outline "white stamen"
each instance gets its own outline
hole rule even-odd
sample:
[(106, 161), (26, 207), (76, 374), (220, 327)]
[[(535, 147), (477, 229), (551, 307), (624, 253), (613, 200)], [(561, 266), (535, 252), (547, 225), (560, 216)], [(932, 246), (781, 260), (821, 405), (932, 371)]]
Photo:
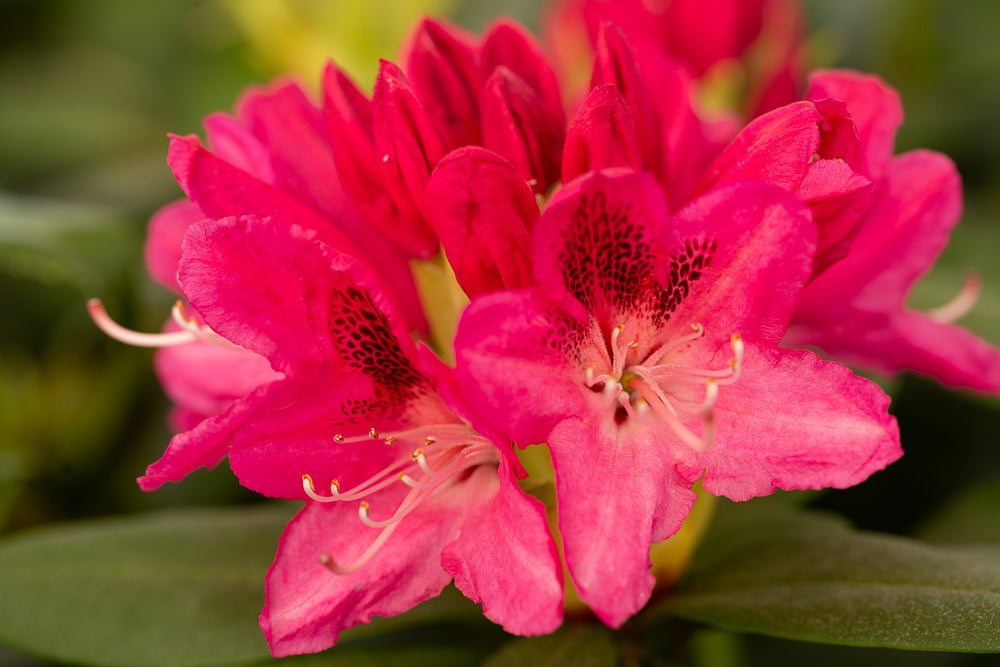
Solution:
[(429, 476), (434, 476), (434, 471), (429, 466), (425, 454), (422, 449), (417, 449), (412, 453), (411, 459), (416, 462), (422, 471)]
[(352, 563), (348, 565), (339, 565), (330, 554), (326, 553), (320, 554), (319, 559), (320, 563), (332, 572), (339, 575), (349, 575), (359, 570), (372, 559), (393, 533), (399, 524), (395, 523), (385, 528), (371, 545)]
[(186, 330), (174, 332), (154, 334), (138, 332), (125, 328), (113, 321), (107, 313), (100, 299), (94, 298), (87, 301), (87, 309), (94, 323), (108, 336), (123, 343), (139, 347), (159, 348), (193, 342), (197, 339), (191, 332)]
[(949, 302), (939, 307), (927, 311), (928, 316), (935, 321), (948, 324), (956, 321), (971, 311), (980, 296), (982, 285), (981, 276), (975, 272), (968, 272), (964, 277), (962, 287), (958, 294)]

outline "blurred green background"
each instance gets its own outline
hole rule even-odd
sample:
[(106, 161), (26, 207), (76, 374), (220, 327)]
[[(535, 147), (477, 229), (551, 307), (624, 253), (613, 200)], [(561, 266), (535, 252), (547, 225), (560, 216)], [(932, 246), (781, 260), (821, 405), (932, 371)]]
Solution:
[[(377, 56), (391, 57), (406, 17), (429, 5), (478, 30), (494, 13), (510, 12), (533, 28), (539, 26), (536, 2), (393, 2), (393, 22), (372, 8), (345, 22), (343, 13), (356, 3), (287, 2), (301, 12), (284, 25), (270, 2), (227, 2), (207, 0), (0, 0), (0, 288), (4, 313), (0, 318), (0, 533), (66, 519), (132, 512), (155, 507), (256, 501), (225, 469), (195, 473), (189, 480), (148, 495), (133, 482), (162, 451), (170, 437), (165, 418), (168, 406), (151, 371), (151, 351), (130, 348), (105, 338), (86, 317), (85, 299), (99, 295), (115, 318), (134, 329), (158, 331), (173, 298), (148, 280), (141, 262), (144, 226), (154, 209), (181, 195), (165, 164), (166, 132), (199, 133), (201, 118), (211, 111), (231, 109), (241, 90), (294, 66), (311, 82), (322, 64), (315, 55), (326, 43), (365, 82), (370, 81)], [(1000, 137), (994, 126), (1000, 106), (1000, 4), (992, 0), (841, 0), (837, 2), (808, 1), (815, 63), (875, 71), (901, 91), (907, 116), (897, 148), (929, 147), (955, 159), (966, 185), (966, 213), (937, 269), (916, 289), (913, 305), (933, 308), (958, 292), (965, 269), (977, 268), (985, 278), (982, 299), (963, 323), (996, 344), (1000, 341)], [(1000, 400), (945, 392), (924, 379), (904, 378), (887, 382), (903, 432), (904, 459), (857, 489), (818, 495), (814, 504), (841, 512), (861, 527), (948, 541), (1000, 540)], [(831, 665), (859, 659), (857, 649), (817, 649), (778, 640), (749, 639), (764, 665), (769, 651)], [(961, 664), (975, 657), (922, 654), (919, 664)], [(311, 26), (310, 39), (289, 39), (304, 26)], [(302, 47), (292, 54), (281, 47), (292, 42)], [(0, 662), (22, 659), (0, 651)], [(869, 651), (874, 662), (885, 652)]]

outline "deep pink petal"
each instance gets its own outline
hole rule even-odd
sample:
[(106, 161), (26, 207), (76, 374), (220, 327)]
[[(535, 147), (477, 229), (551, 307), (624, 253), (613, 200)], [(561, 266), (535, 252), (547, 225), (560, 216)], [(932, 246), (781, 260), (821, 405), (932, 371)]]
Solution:
[(267, 574), (266, 601), (259, 622), (275, 657), (323, 650), (333, 645), (343, 629), (370, 622), (373, 615), (391, 616), (404, 612), (425, 600), (438, 595), (451, 578), (441, 567), (439, 555), (443, 546), (453, 539), (464, 514), (455, 508), (426, 505), (415, 511), (402, 521), (390, 539), (364, 567), (350, 575), (333, 574), (320, 563), (320, 554), (329, 554), (339, 563), (351, 563), (376, 539), (379, 531), (359, 523), (356, 503), (313, 504), (309, 505), (290, 522), (281, 539), (275, 561)]
[(702, 75), (711, 67), (720, 61), (739, 57), (761, 31), (763, 18), (763, 0), (674, 0), (666, 9), (665, 24), (669, 31), (669, 48), (675, 54), (681, 55), (691, 64), (698, 75)]
[(192, 429), (174, 436), (162, 457), (148, 467), (145, 474), (137, 480), (141, 489), (145, 491), (155, 490), (166, 482), (177, 482), (198, 468), (215, 466), (225, 457), (236, 433), (267, 401), (270, 395), (280, 390), (283, 383), (279, 381), (259, 387), (248, 395), (232, 403), (227, 410), (218, 415), (204, 420)]
[(658, 260), (656, 235), (667, 223), (669, 217), (661, 188), (649, 174), (623, 170), (607, 170), (576, 179), (553, 196), (539, 222), (535, 250), (535, 270), (539, 283), (553, 299), (560, 302), (581, 321), (586, 321), (588, 312), (608, 331), (637, 310), (647, 309), (662, 318), (666, 313), (658, 291), (654, 269)]
[[(465, 507), (468, 517), (462, 527), (460, 537), (442, 552), (442, 567), (455, 577), (455, 585), (471, 600), (482, 603), (484, 614), (509, 632), (522, 635), (538, 635), (554, 631), (562, 621), (563, 596), (562, 575), (558, 552), (548, 528), (545, 509), (540, 502), (522, 492), (509, 465), (501, 463), (499, 471), (480, 467), (466, 483), (470, 486)], [(499, 473), (499, 488), (496, 479), (487, 479)]]
[(539, 217), (538, 205), (531, 189), (509, 163), (489, 151), (474, 147), (468, 147), (451, 153), (441, 162), (429, 181), (425, 194), (429, 221), (440, 239), (446, 255), (460, 285), (470, 297), (483, 292), (529, 286), (534, 282), (531, 268), (532, 244), (530, 232)]
[(605, 84), (594, 88), (577, 111), (567, 133), (562, 162), (562, 182), (568, 183), (581, 174), (606, 168), (621, 167), (642, 170), (642, 160), (634, 123), (630, 109), (615, 85)]
[(813, 269), (813, 276), (818, 275), (848, 254), (851, 244), (860, 232), (864, 223), (871, 218), (877, 201), (877, 189), (875, 185), (851, 169), (845, 162), (838, 160), (822, 159), (811, 164), (804, 179), (796, 192), (796, 196), (810, 207), (818, 233), (818, 243)]
[(833, 98), (844, 102), (857, 128), (860, 139), (865, 151), (863, 174), (874, 180), (880, 179), (892, 158), (896, 132), (903, 120), (903, 112), (898, 93), (875, 75), (863, 74), (847, 70), (819, 70), (811, 74), (806, 99), (819, 100), (826, 98)]
[(330, 222), (298, 200), (236, 167), (205, 149), (195, 136), (182, 137), (172, 136), (168, 162), (185, 194), (211, 219), (242, 215), (271, 216), (323, 233), (324, 239), (340, 250), (358, 256), (362, 255), (353, 242)]
[(651, 83), (640, 70), (638, 59), (620, 28), (609, 22), (600, 27), (596, 49), (594, 70), (591, 81), (591, 89), (603, 84), (612, 84), (618, 88), (632, 113), (644, 165), (646, 169), (657, 175), (661, 174), (662, 162), (662, 144), (661, 129), (656, 107), (653, 103), (649, 88)]
[(502, 18), (491, 23), (484, 31), (483, 43), (479, 53), (480, 66), (485, 76), (489, 76), (500, 66), (507, 68), (528, 85), (538, 96), (543, 109), (540, 113), (555, 120), (561, 128), (565, 123), (565, 113), (562, 107), (562, 99), (557, 78), (542, 47), (524, 27), (509, 19)]
[(498, 67), (487, 81), (482, 91), (481, 114), (483, 146), (508, 159), (538, 194), (545, 194), (560, 177), (561, 155), (565, 139), (564, 116), (552, 116), (537, 94), (517, 75), (505, 67)]
[[(373, 103), (361, 93), (348, 76), (331, 63), (324, 73), (324, 103), (332, 141), (331, 151), (338, 166), (338, 173), (345, 189), (365, 216), (365, 224), (380, 231), (379, 240), (397, 245), (409, 256), (427, 257), (437, 252), (437, 243), (421, 223), (414, 224), (400, 212), (382, 184), (373, 135)], [(408, 270), (406, 259), (390, 257), (379, 263), (386, 274), (399, 265)], [(386, 249), (365, 247), (368, 256), (386, 255)]]
[(870, 312), (893, 313), (901, 308), (909, 291), (918, 278), (928, 271), (936, 258), (946, 245), (951, 228), (957, 223), (961, 214), (961, 183), (953, 163), (941, 154), (921, 150), (903, 154), (893, 160), (881, 185), (878, 204), (873, 215), (856, 238), (847, 257), (815, 280), (803, 294), (796, 316), (798, 322), (826, 321), (829, 312), (843, 312), (844, 306)]
[(669, 236), (665, 240), (671, 259), (658, 267), (661, 282), (678, 304), (665, 331), (675, 333), (694, 323), (704, 324), (707, 334), (726, 341), (733, 332), (747, 338), (777, 343), (783, 335), (800, 291), (811, 273), (816, 234), (808, 209), (794, 197), (774, 187), (750, 181), (712, 190), (678, 212), (671, 222)]
[(177, 271), (181, 253), (181, 245), (185, 233), (192, 224), (206, 217), (197, 206), (186, 200), (180, 200), (166, 205), (158, 210), (150, 219), (144, 249), (145, 262), (150, 275), (162, 285), (175, 292), (180, 292), (180, 285), (177, 279)]
[[(311, 383), (287, 383), (287, 387), (243, 426), (230, 450), (230, 466), (243, 485), (267, 496), (306, 500), (301, 476), (308, 474), (321, 494), (327, 495), (330, 482), (337, 479), (344, 490), (352, 489), (394, 462), (408, 459), (420, 441), (401, 441), (390, 446), (381, 437), (370, 438), (370, 428), (385, 433), (427, 424), (427, 435), (432, 435), (434, 424), (455, 423), (455, 418), (435, 395), (405, 406), (384, 406), (379, 403), (375, 383), (361, 373), (342, 373), (335, 377)], [(401, 482), (394, 485), (407, 490)], [(337, 442), (338, 434), (346, 441)]]
[(477, 145), (481, 143), (479, 128), (479, 97), (485, 76), (481, 73), (476, 54), (476, 40), (461, 28), (438, 20), (424, 19), (404, 46), (399, 57), (411, 86), (441, 138), (447, 151), (466, 145)]
[(422, 202), (424, 189), (432, 171), (445, 153), (445, 147), (431, 119), (398, 67), (387, 61), (383, 61), (375, 86), (373, 126), (374, 139), (382, 181), (398, 208), (411, 222), (413, 230), (432, 240), (433, 235), (423, 222)]
[(873, 382), (855, 376), (845, 367), (802, 350), (781, 350), (747, 342), (743, 368), (738, 382), (721, 387), (715, 407), (716, 440), (707, 452), (686, 451), (677, 469), (688, 480), (700, 479), (706, 491), (738, 501), (772, 493), (775, 489), (844, 488), (858, 483), (902, 456), (896, 420), (887, 413), (889, 399)]
[[(548, 442), (556, 475), (560, 530), (567, 565), (580, 596), (606, 624), (616, 628), (646, 603), (654, 585), (649, 554), (650, 543), (667, 538), (678, 530), (694, 503), (695, 497), (689, 486), (673, 472), (673, 453), (666, 444), (671, 435), (667, 427), (651, 428), (646, 424), (630, 424), (620, 427), (613, 420), (613, 411), (603, 404), (562, 421), (550, 434)], [(594, 393), (596, 403), (602, 397)]]
[(468, 408), (491, 428), (523, 445), (545, 442), (551, 429), (566, 416), (583, 408), (582, 383), (572, 376), (577, 372), (572, 355), (582, 334), (583, 325), (568, 318), (536, 290), (499, 291), (476, 298), (463, 314), (455, 339), (457, 365), (455, 376)]
[(275, 372), (264, 357), (245, 350), (224, 348), (204, 341), (197, 341), (187, 344), (162, 348), (154, 355), (154, 365), (159, 379), (168, 397), (175, 403), (205, 417), (218, 415), (236, 400), (248, 394), (257, 387), (279, 379), (281, 375)]
[(274, 166), (268, 149), (246, 124), (235, 118), (223, 113), (216, 113), (207, 117), (204, 122), (208, 144), (217, 156), (236, 167), (271, 185), (275, 184)]
[(839, 360), (887, 374), (909, 371), (933, 378), (948, 387), (996, 393), (1000, 392), (1000, 349), (960, 326), (935, 320), (927, 314), (901, 308), (891, 313), (875, 313), (856, 310), (832, 310), (829, 322), (794, 322), (782, 344), (793, 347), (810, 346)]
[(295, 374), (318, 357), (301, 301), (303, 293), (303, 253), (315, 236), (294, 225), (288, 226), (269, 219), (248, 217), (228, 218), (217, 221), (207, 220), (192, 226), (185, 238), (179, 275), (186, 296), (213, 330), (235, 343), (267, 358), (277, 371)]
[(820, 125), (820, 144), (817, 150), (817, 155), (822, 158), (843, 160), (853, 171), (861, 173), (864, 171), (864, 148), (858, 135), (857, 127), (845, 103), (830, 97), (814, 101), (817, 110), (823, 117), (825, 122)]
[(720, 185), (742, 179), (755, 179), (794, 192), (804, 178), (807, 168), (820, 145), (819, 125), (825, 121), (812, 103), (798, 102), (775, 110), (752, 121), (711, 164), (703, 175), (697, 188), (699, 193)]

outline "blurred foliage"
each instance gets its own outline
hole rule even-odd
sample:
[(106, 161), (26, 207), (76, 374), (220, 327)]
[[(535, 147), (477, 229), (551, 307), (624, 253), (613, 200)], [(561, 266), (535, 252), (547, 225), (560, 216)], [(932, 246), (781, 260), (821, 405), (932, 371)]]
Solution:
[[(0, 0), (0, 290), (8, 311), (0, 321), (0, 532), (58, 521), (179, 505), (240, 503), (255, 500), (224, 470), (200, 473), (152, 494), (141, 494), (133, 480), (167, 443), (166, 403), (151, 371), (151, 353), (106, 340), (87, 318), (83, 303), (90, 296), (102, 296), (116, 320), (136, 329), (158, 330), (172, 298), (145, 278), (140, 249), (146, 220), (156, 208), (180, 194), (164, 162), (167, 132), (196, 133), (206, 113), (231, 108), (245, 86), (266, 81), (284, 66), (314, 77), (321, 63), (309, 62), (329, 38), (331, 54), (346, 46), (371, 68), (375, 55), (391, 56), (400, 25), (371, 20), (374, 4), (352, 24), (336, 18), (346, 3), (293, 3), (309, 31), (301, 52), (285, 53), (290, 34), (247, 20), (247, 8), (267, 5), (205, 0)], [(991, 341), (1000, 342), (1000, 222), (1000, 135), (993, 130), (995, 110), (1000, 108), (1000, 4), (992, 0), (842, 0), (836, 3), (808, 0), (818, 64), (849, 66), (876, 72), (901, 91), (907, 118), (899, 136), (899, 150), (928, 146), (955, 158), (966, 185), (966, 213), (939, 265), (916, 290), (912, 303), (923, 308), (942, 304), (957, 293), (965, 270), (977, 268), (985, 278), (982, 299), (964, 323)], [(858, 488), (815, 494), (777, 494), (765, 503), (806, 503), (839, 513), (861, 528), (917, 536), (942, 544), (996, 542), (1000, 529), (997, 490), (1000, 479), (1000, 404), (994, 399), (948, 392), (927, 381), (908, 377), (889, 383), (907, 454), (903, 459)], [(850, 664), (987, 665), (984, 656), (833, 647), (710, 630), (678, 621), (665, 630), (661, 642), (682, 647), (670, 660), (693, 665)], [(500, 11), (538, 27), (537, 3), (519, 0), (501, 4), (439, 0), (430, 6), (449, 6), (461, 23), (477, 30)], [(406, 656), (363, 644), (351, 648), (355, 664), (404, 664)], [(488, 664), (507, 664), (522, 651), (546, 651), (546, 647), (504, 646), (490, 656)], [(440, 660), (448, 665), (485, 656), (460, 646)], [(386, 27), (373, 43), (357, 40), (366, 25)], [(0, 649), (0, 663), (37, 664)], [(364, 85), (372, 74), (342, 55)], [(484, 645), (498, 648), (503, 634), (494, 630)], [(628, 625), (622, 633), (622, 659), (627, 662)], [(603, 634), (587, 638), (599, 654)]]

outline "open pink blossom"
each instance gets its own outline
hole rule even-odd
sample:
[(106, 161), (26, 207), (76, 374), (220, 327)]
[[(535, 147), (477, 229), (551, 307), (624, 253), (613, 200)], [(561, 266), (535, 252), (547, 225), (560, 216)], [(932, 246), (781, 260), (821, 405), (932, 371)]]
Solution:
[(617, 626), (644, 605), (653, 588), (648, 547), (676, 532), (694, 504), (693, 483), (699, 480), (706, 491), (738, 501), (784, 489), (845, 487), (859, 482), (900, 456), (896, 423), (886, 412), (888, 400), (876, 385), (808, 352), (777, 348), (801, 289), (810, 276), (817, 235), (806, 207), (782, 190), (750, 181), (717, 187), (670, 217), (661, 189), (649, 174), (620, 169), (584, 174), (555, 194), (534, 229), (536, 287), (491, 293), (475, 299), (463, 316), (456, 339), (457, 376), (479, 418), (521, 445), (547, 443), (555, 469), (559, 524), (566, 563), (580, 596), (608, 625)]
[(953, 163), (945, 155), (921, 149), (893, 157), (894, 135), (903, 118), (898, 94), (877, 77), (846, 71), (824, 71), (813, 74), (807, 97), (811, 100), (835, 99), (845, 104), (856, 125), (865, 149), (861, 172), (878, 187), (877, 205), (871, 218), (861, 228), (846, 257), (826, 270), (803, 291), (783, 345), (813, 347), (832, 357), (885, 373), (911, 371), (935, 378), (947, 386), (1000, 393), (1000, 350), (966, 330), (951, 323), (974, 305), (979, 283), (971, 280), (952, 304), (926, 313), (906, 307), (907, 296), (918, 279), (928, 271), (947, 243), (950, 231), (960, 218), (962, 206), (960, 179)]
[[(223, 417), (238, 422), (226, 444), (231, 467), (244, 485), (267, 495), (308, 501), (304, 510), (288, 525), (267, 580), (267, 601), (260, 621), (275, 656), (315, 651), (332, 646), (340, 631), (378, 615), (395, 615), (436, 594), (452, 579), (468, 597), (483, 604), (484, 613), (513, 633), (534, 634), (552, 631), (561, 622), (561, 576), (543, 505), (521, 492), (514, 474), (510, 448), (474, 431), (460, 415), (467, 410), (458, 399), (443, 399), (438, 384), (455, 385), (440, 362), (419, 361), (416, 346), (376, 279), (361, 262), (327, 246), (316, 232), (291, 224), (245, 216), (197, 223), (186, 233), (179, 273), (184, 292), (217, 338), (265, 357), (283, 375), (235, 404)], [(219, 453), (216, 438), (189, 438), (178, 445), (177, 439), (144, 479), (147, 486), (188, 473), (193, 460), (209, 460)]]

